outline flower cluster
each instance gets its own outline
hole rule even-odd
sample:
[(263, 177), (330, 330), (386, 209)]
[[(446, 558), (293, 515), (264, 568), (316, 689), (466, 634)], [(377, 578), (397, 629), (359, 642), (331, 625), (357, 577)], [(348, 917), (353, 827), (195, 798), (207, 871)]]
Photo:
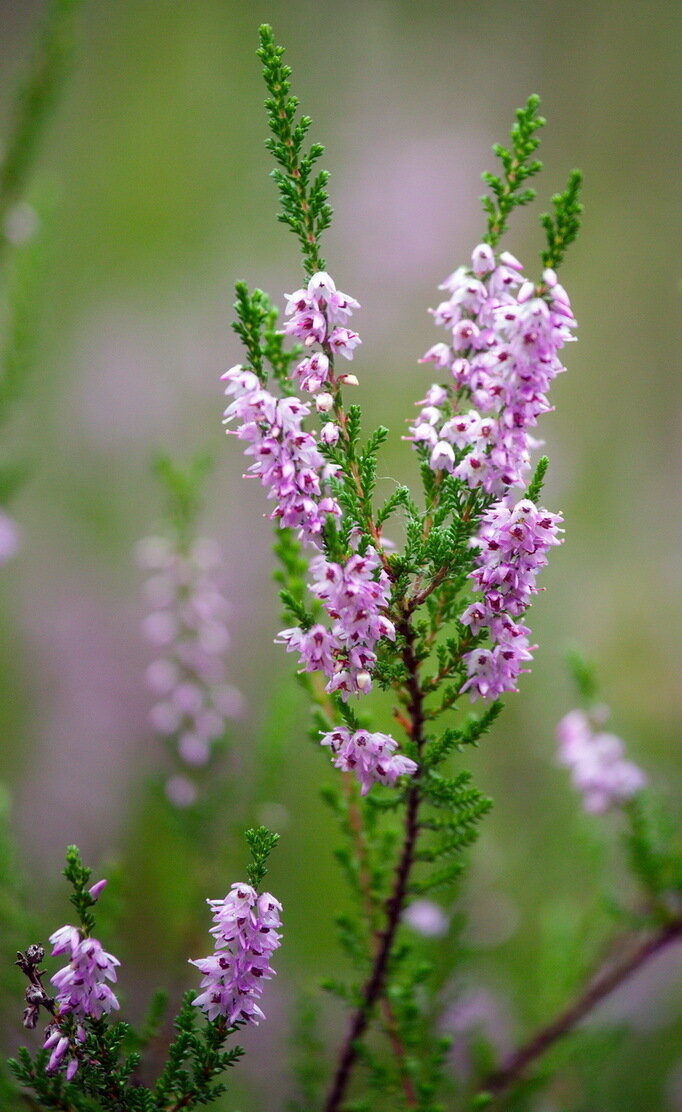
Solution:
[[(225, 733), (225, 720), (240, 715), (242, 704), (241, 693), (226, 683), (224, 657), (230, 641), (226, 623), (228, 604), (216, 581), (221, 562), (217, 544), (202, 537), (191, 543), (151, 536), (140, 543), (137, 551), (138, 563), (151, 574), (145, 585), (148, 600), (153, 609), (143, 623), (143, 632), (159, 653), (147, 670), (147, 683), (157, 699), (150, 713), (150, 721), (157, 732), (172, 739), (174, 750), (184, 769), (194, 770), (209, 763), (214, 743)], [(177, 805), (189, 805), (195, 801), (198, 789), (190, 777), (184, 775), (171, 777), (166, 785), (169, 798)]]
[[(81, 1021), (87, 1018), (97, 1019), (120, 1007), (117, 998), (106, 982), (117, 982), (116, 968), (120, 963), (113, 955), (105, 951), (95, 938), (84, 936), (78, 928), (67, 924), (52, 934), (49, 941), (53, 944), (52, 956), (68, 953), (70, 961), (50, 979), (58, 991), (55, 998), (56, 1020), (48, 1025), (44, 1048), (51, 1051), (47, 1067), (47, 1073), (53, 1073), (66, 1066), (66, 1081), (72, 1080), (79, 1066), (79, 1045), (85, 1043), (86, 1033)], [(71, 1017), (75, 1022), (67, 1032), (63, 1024), (64, 1017)]]
[(279, 932), (281, 904), (269, 893), (258, 894), (249, 884), (236, 883), (223, 900), (207, 900), (213, 911), (214, 926), (211, 931), (215, 938), (215, 952), (210, 957), (190, 960), (204, 975), (200, 985), (203, 990), (192, 1003), (206, 1012), (209, 1021), (223, 1016), (229, 1025), (239, 1022), (257, 1023), (266, 1017), (256, 1002), (263, 992), (263, 981), (275, 975), (270, 965), (270, 956), (280, 945), (282, 936)]
[(254, 459), (248, 473), (258, 476), (276, 505), (271, 516), (280, 521), (281, 526), (294, 529), (305, 542), (318, 548), (324, 524), (328, 515), (340, 516), (340, 509), (336, 501), (323, 491), (325, 462), (317, 447), (315, 437), (302, 429), (302, 421), (310, 412), (310, 408), (295, 397), (277, 398), (263, 387), (255, 374), (237, 364), (221, 377), (227, 383), (226, 394), (234, 398), (225, 411), (224, 419), (226, 424), (239, 419), (236, 435), (250, 444), (245, 453)]
[(615, 735), (596, 730), (588, 715), (579, 710), (574, 710), (565, 716), (557, 725), (557, 738), (559, 745), (559, 762), (570, 769), (573, 784), (582, 793), (585, 810), (594, 813), (603, 813), (609, 808), (622, 805), (646, 785), (646, 776), (639, 767), (625, 758), (623, 741)]
[(355, 553), (343, 564), (329, 561), (321, 554), (309, 563), (313, 579), (310, 585), (311, 593), (320, 599), (334, 623), (330, 630), (317, 623), (307, 631), (296, 627), (279, 632), (278, 641), (287, 645), (287, 651), (298, 651), (303, 672), (322, 671), (328, 678), (327, 691), (339, 691), (345, 699), (350, 694), (366, 694), (371, 688), (371, 672), (377, 660), (374, 650), (378, 640), (384, 637), (395, 640), (395, 628), (386, 615), (390, 594), (390, 583), (375, 549), (369, 545), (364, 554)]
[(361, 343), (359, 335), (345, 326), (354, 309), (361, 307), (356, 300), (337, 290), (334, 282), (328, 273), (320, 271), (313, 275), (306, 288), (287, 295), (286, 315), (290, 317), (284, 327), (284, 332), (301, 340), (308, 349), (316, 343), (324, 349), (306, 358), (296, 366), (293, 376), (304, 390), (316, 394), (325, 384), (331, 384), (333, 372), (329, 358), (339, 354), (351, 361), (355, 347)]
[(60, 1014), (69, 1013), (82, 1018), (88, 1017), (99, 1019), (104, 1014), (119, 1008), (118, 1000), (105, 981), (117, 982), (115, 967), (121, 964), (114, 956), (106, 952), (95, 938), (84, 936), (78, 928), (66, 925), (52, 934), (49, 941), (53, 944), (52, 957), (68, 952), (70, 959), (69, 964), (57, 972), (51, 979), (57, 990), (56, 1003)]
[(510, 507), (503, 502), (495, 503), (483, 516), (478, 536), (473, 542), (479, 550), (471, 577), (483, 598), (470, 605), (460, 618), (474, 636), (486, 628), (493, 644), (490, 649), (478, 648), (464, 655), (468, 678), (461, 690), (471, 690), (472, 698), (495, 699), (505, 691), (513, 691), (524, 662), (532, 659), (532, 647), (528, 642), (529, 628), (515, 620), (524, 614), (536, 589), (537, 572), (546, 565), (548, 548), (561, 543), (558, 531), (562, 517), (537, 507), (527, 498)]
[(473, 251), (471, 268), (460, 267), (441, 285), (451, 295), (433, 311), (435, 322), (449, 329), (452, 342), (435, 344), (421, 359), (451, 373), (452, 390), (434, 385), (420, 404), (423, 408), (408, 437), (428, 449), (431, 468), (454, 474), (472, 488), (481, 486), (486, 493), (501, 497), (513, 486), (524, 486), (530, 466), (529, 452), (536, 443), (529, 433), (541, 414), (551, 409), (546, 395), (553, 378), (564, 369), (557, 353), (572, 337), (571, 330), (575, 325), (568, 296), (551, 269), (545, 270), (541, 287), (522, 279), (522, 265), (506, 251), (497, 260), (489, 245), (481, 244)]
[(321, 745), (329, 747), (334, 757), (334, 766), (344, 771), (353, 772), (361, 787), (361, 795), (366, 795), (374, 783), (393, 785), (398, 777), (405, 774), (412, 775), (417, 771), (417, 764), (412, 760), (397, 752), (397, 743), (390, 735), (362, 730), (352, 731), (346, 727), (339, 727), (322, 736)]

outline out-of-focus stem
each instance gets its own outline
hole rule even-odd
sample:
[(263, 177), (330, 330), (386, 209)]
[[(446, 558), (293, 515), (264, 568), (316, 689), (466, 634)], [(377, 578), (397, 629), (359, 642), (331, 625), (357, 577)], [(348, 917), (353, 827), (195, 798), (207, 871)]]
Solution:
[(682, 938), (682, 914), (667, 922), (656, 932), (646, 937), (623, 958), (615, 962), (607, 962), (592, 979), (574, 1002), (509, 1056), (505, 1062), (486, 1079), (480, 1089), (481, 1094), (485, 1093), (497, 1097), (508, 1091), (523, 1075), (527, 1067), (540, 1057), (560, 1039), (567, 1035), (607, 996), (617, 988), (655, 955)]

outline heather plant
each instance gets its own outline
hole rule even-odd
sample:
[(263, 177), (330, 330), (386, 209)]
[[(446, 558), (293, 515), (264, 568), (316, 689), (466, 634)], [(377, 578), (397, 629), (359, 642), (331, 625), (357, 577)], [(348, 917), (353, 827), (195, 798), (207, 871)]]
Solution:
[[(486, 172), (481, 241), (440, 286), (444, 298), (431, 312), (441, 336), (420, 359), (438, 381), (415, 380), (416, 416), (407, 414), (406, 450), (414, 459), (415, 489), (396, 484), (385, 499), (377, 497), (380, 457), (389, 429), (364, 430), (360, 404), (346, 402), (347, 391), (362, 395), (361, 304), (339, 289), (322, 255), (322, 236), (333, 220), (320, 143), (307, 144), (311, 123), (290, 91), (290, 71), (269, 27), (262, 26), (259, 41), (281, 219), (299, 242), (303, 271), (292, 280), (282, 316), (265, 292), (237, 283), (234, 328), (243, 346), (242, 361), (224, 372), (226, 432), (243, 443), (249, 475), (258, 479), (275, 528), (276, 577), (287, 622), (276, 640), (294, 659), (298, 682), (311, 708), (310, 736), (322, 759), (323, 795), (340, 830), (336, 856), (349, 893), (349, 909), (336, 918), (344, 970), (333, 969), (322, 986), (335, 1003), (336, 1035), (326, 1038), (317, 1005), (303, 1000), (298, 1009), (293, 1093), (281, 1101), (289, 1111), (539, 1109), (538, 1095), (561, 1064), (554, 1051), (601, 1001), (653, 957), (682, 938), (682, 862), (673, 824), (616, 736), (607, 732), (593, 672), (577, 655), (571, 664), (582, 704), (559, 722), (557, 761), (567, 768), (593, 823), (617, 822), (629, 880), (611, 906), (613, 945), (583, 948), (569, 1001), (513, 1050), (501, 1052), (481, 1021), (483, 1010), (456, 993), (468, 957), (463, 908), (467, 860), (492, 802), (476, 785), (465, 763), (503, 711), (503, 696), (515, 694), (537, 651), (527, 617), (551, 550), (563, 541), (563, 516), (540, 503), (548, 464), (535, 433), (576, 328), (569, 296), (556, 275), (581, 226), (580, 174), (575, 170), (540, 222), (544, 240), (538, 272), (530, 272), (501, 244), (516, 210), (534, 201), (542, 120), (536, 95), (517, 111), (508, 147), (497, 145), (498, 172)], [(34, 941), (16, 960), (27, 981), (24, 1025), (46, 1024), (40, 1051), (22, 1050), (10, 1067), (38, 1109), (175, 1111), (230, 1099), (223, 1075), (244, 1054), (233, 1037), (264, 1020), (287, 908), (261, 886), (278, 836), (261, 825), (246, 832), (252, 860), (224, 897), (211, 898), (213, 953), (186, 959), (201, 975), (174, 1019), (176, 1033), (151, 1084), (143, 1054), (163, 1026), (158, 1001), (141, 1031), (117, 1018), (125, 999), (125, 967), (98, 937), (94, 909), (107, 893), (70, 847), (65, 871), (77, 920), (51, 932), (52, 956), (67, 962), (46, 981), (44, 946)], [(146, 633), (158, 653), (147, 676), (156, 698), (151, 721), (167, 737), (174, 770), (166, 789), (171, 806), (192, 808), (201, 789), (196, 769), (213, 770), (213, 747), (224, 728), (225, 603), (211, 578), (216, 556), (198, 541), (197, 512), (202, 462), (184, 472), (165, 459), (158, 467), (170, 495), (166, 533), (141, 545), (141, 563), (151, 572)], [(466, 1061), (451, 1057), (446, 1015), (467, 1040)], [(314, 930), (326, 930), (325, 910)], [(605, 1050), (596, 1037), (589, 1053)]]
[(165, 456), (159, 456), (154, 467), (166, 491), (167, 510), (160, 532), (139, 542), (136, 553), (138, 565), (146, 572), (145, 595), (150, 609), (143, 622), (143, 634), (152, 647), (154, 657), (146, 671), (146, 681), (154, 700), (149, 713), (150, 725), (165, 742), (171, 765), (164, 785), (167, 798), (177, 808), (193, 807), (216, 775), (216, 761), (227, 740), (228, 726), (244, 709), (240, 692), (227, 682), (225, 656), (231, 642), (228, 627), (229, 605), (221, 585), (222, 558), (216, 542), (198, 532), (197, 517), (202, 505), (201, 488), (211, 464), (207, 456), (197, 456), (187, 468), (181, 468)]

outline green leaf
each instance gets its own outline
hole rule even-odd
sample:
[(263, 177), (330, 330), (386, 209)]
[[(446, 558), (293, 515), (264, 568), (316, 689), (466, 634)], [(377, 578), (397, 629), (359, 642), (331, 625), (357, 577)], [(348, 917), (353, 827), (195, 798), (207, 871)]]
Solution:
[(547, 248), (542, 254), (542, 261), (545, 266), (557, 269), (563, 260), (567, 248), (577, 237), (581, 224), (581, 218), (584, 208), (580, 200), (582, 185), (582, 173), (575, 169), (570, 173), (566, 190), (553, 196), (554, 216), (546, 213), (540, 216), (540, 221), (545, 231), (547, 242)]

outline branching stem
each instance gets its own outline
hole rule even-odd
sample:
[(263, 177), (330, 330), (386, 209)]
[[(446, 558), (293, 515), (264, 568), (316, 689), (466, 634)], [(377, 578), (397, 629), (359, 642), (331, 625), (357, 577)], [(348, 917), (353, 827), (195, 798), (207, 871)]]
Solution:
[(682, 938), (682, 914), (665, 923), (657, 932), (647, 936), (624, 957), (618, 961), (607, 962), (590, 981), (578, 998), (552, 1021), (543, 1027), (522, 1046), (512, 1053), (500, 1067), (488, 1076), (480, 1091), (497, 1097), (508, 1091), (523, 1075), (527, 1067), (547, 1052), (557, 1041), (568, 1034), (607, 996), (616, 989), (655, 955)]

